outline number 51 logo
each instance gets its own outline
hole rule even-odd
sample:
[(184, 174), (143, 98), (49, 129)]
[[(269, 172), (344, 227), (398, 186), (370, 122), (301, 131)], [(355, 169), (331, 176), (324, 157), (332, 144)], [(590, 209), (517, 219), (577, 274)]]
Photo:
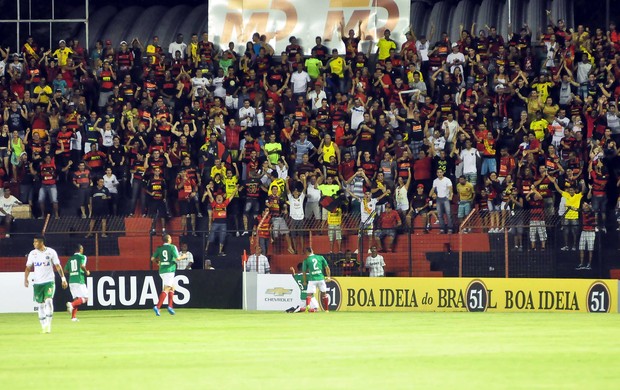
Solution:
[(597, 313), (605, 313), (609, 312), (611, 305), (611, 295), (607, 286), (602, 282), (594, 282), (588, 291), (587, 298), (587, 308), (588, 312)]

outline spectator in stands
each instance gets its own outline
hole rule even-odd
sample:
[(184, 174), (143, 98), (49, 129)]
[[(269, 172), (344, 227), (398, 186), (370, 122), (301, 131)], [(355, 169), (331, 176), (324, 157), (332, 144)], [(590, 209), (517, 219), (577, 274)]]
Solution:
[(194, 263), (194, 258), (192, 253), (188, 250), (188, 246), (187, 242), (181, 242), (180, 247), (180, 254), (183, 259), (177, 259), (177, 270), (191, 270)]
[(12, 214), (12, 210), (14, 206), (22, 204), (20, 201), (11, 194), (10, 186), (6, 183), (3, 188), (3, 194), (0, 198), (0, 225), (5, 225), (5, 238), (10, 238), (11, 226), (14, 219)]
[(383, 256), (378, 253), (376, 245), (370, 248), (370, 255), (366, 258), (365, 263), (365, 268), (369, 270), (369, 277), (381, 277), (385, 276), (384, 270), (385, 264), (386, 266)]
[(260, 274), (270, 274), (270, 267), (267, 256), (263, 255), (262, 249), (260, 245), (256, 245), (254, 253), (248, 257), (246, 264), (246, 272), (256, 272)]
[(205, 248), (205, 253), (208, 254), (209, 245), (215, 243), (217, 238), (219, 245), (219, 256), (226, 256), (225, 252), (223, 251), (225, 243), (227, 228), (227, 208), (233, 196), (237, 194), (238, 190), (238, 186), (232, 194), (225, 198), (222, 194), (213, 195), (213, 188), (207, 187), (206, 192), (209, 198), (213, 212), (212, 216), (213, 220), (210, 229), (208, 242)]
[[(394, 240), (396, 236), (396, 231), (402, 224), (400, 216), (396, 210), (393, 210), (391, 202), (387, 202), (385, 205), (385, 211), (380, 214), (375, 235), (376, 242), (378, 245), (380, 253), (383, 250), (382, 239), (385, 239), (385, 250), (388, 252), (394, 252)], [(389, 195), (389, 189), (388, 191), (388, 197)]]
[(89, 231), (85, 238), (88, 238), (92, 236), (96, 223), (101, 222), (101, 227), (102, 237), (107, 237), (107, 217), (109, 214), (109, 206), (110, 194), (108, 190), (104, 185), (104, 178), (98, 178), (96, 186), (93, 186), (89, 200), (89, 216), (90, 220), (89, 225)]

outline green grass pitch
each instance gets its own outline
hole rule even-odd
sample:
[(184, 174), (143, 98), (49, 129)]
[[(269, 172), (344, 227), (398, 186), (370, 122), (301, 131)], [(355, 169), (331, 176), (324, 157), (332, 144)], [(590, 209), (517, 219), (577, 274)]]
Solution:
[(307, 313), (297, 314), (254, 312), (250, 313), (236, 310), (197, 310), (180, 308), (173, 318), (164, 309), (160, 318), (151, 311), (80, 311), (78, 324), (71, 322), (67, 313), (55, 312), (52, 334), (41, 334), (36, 314), (0, 314), (0, 388), (7, 389), (254, 389), (617, 389), (620, 382), (618, 363), (620, 357), (620, 318), (617, 314), (511, 313)]

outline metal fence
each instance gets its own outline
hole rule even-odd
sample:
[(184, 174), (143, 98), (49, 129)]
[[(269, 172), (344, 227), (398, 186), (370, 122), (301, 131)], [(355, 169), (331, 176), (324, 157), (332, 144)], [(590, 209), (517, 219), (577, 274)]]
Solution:
[[(304, 249), (311, 246), (316, 253), (326, 257), (335, 276), (360, 276), (369, 274), (366, 264), (370, 247), (376, 246), (385, 263), (385, 276), (422, 277), (437, 276), (472, 277), (608, 277), (608, 271), (616, 259), (615, 232), (595, 232), (593, 251), (579, 251), (580, 226), (576, 237), (568, 236), (569, 244), (565, 242), (565, 228), (558, 217), (550, 217), (545, 222), (546, 245), (544, 251), (537, 240), (536, 249), (532, 251), (527, 220), (507, 219), (500, 233), (492, 232), (485, 215), (476, 211), (462, 224), (458, 233), (439, 235), (432, 220), (430, 233), (422, 226), (402, 227), (394, 231), (359, 229), (359, 218), (351, 217), (344, 220), (337, 233), (333, 231), (322, 221), (312, 221), (302, 229), (289, 229), (286, 234), (272, 232), (273, 240), (269, 239), (265, 249), (273, 272), (287, 273), (305, 258)], [(151, 269), (150, 256), (161, 241), (162, 228), (158, 219), (142, 218), (108, 217), (104, 233), (101, 219), (94, 221), (72, 217), (64, 217), (58, 220), (48, 219), (36, 224), (29, 230), (23, 227), (11, 233), (11, 239), (0, 239), (0, 263), (23, 266), (24, 257), (32, 248), (33, 235), (44, 234), (47, 243), (62, 256), (71, 256), (77, 243), (83, 245), (92, 270), (114, 270)], [(251, 256), (260, 240), (249, 231), (227, 229), (225, 233), (224, 256), (220, 256), (218, 239), (208, 246), (211, 235), (206, 218), (194, 230), (184, 234), (177, 219), (167, 222), (167, 233), (171, 234), (175, 244), (186, 243), (194, 258), (194, 268), (240, 268), (243, 252)], [(589, 263), (592, 255), (591, 269), (575, 270), (582, 259), (584, 266)], [(395, 232), (393, 243), (390, 237)]]

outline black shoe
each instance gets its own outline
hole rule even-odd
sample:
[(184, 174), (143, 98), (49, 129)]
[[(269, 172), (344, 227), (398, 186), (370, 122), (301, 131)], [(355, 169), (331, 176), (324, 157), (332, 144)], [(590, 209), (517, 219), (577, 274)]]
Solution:
[(297, 308), (299, 308), (299, 306), (295, 306), (297, 307), (292, 307), (286, 310), (285, 312), (288, 313), (294, 313)]

